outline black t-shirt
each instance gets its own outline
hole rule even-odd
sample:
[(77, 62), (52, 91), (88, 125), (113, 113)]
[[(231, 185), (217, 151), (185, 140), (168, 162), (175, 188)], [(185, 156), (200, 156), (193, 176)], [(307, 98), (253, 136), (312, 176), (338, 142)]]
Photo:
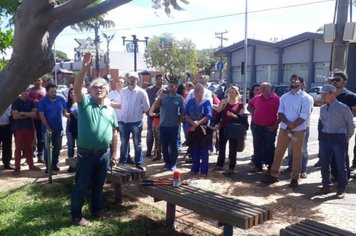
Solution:
[[(12, 104), (12, 111), (25, 112), (31, 112), (35, 107), (35, 103), (34, 101), (30, 99), (22, 100), (21, 98), (17, 98)], [(33, 129), (34, 127), (34, 122), (32, 118), (28, 118), (26, 119), (15, 119), (14, 118), (12, 128), (13, 126), (13, 130), (24, 129)]]
[(339, 94), (336, 98), (337, 98), (337, 100), (346, 105), (352, 110), (352, 107), (355, 106), (356, 106), (356, 94), (350, 91), (351, 90), (344, 89), (343, 93)]

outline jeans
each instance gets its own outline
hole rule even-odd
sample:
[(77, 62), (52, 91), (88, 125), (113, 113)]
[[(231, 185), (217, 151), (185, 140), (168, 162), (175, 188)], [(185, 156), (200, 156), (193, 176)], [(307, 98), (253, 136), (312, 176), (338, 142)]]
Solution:
[(84, 153), (79, 152), (78, 155), (76, 167), (76, 173), (74, 187), (72, 193), (71, 210), (71, 214), (72, 218), (82, 217), (82, 207), (84, 203), (84, 196), (86, 191), (89, 186), (91, 186), (91, 199), (90, 208), (92, 213), (99, 213), (101, 209), (101, 202), (103, 187), (109, 166), (110, 160), (110, 152), (108, 149), (106, 152), (94, 154)]
[(163, 156), (165, 164), (166, 169), (172, 169), (176, 164), (178, 156), (177, 140), (178, 136), (178, 127), (160, 127), (160, 134), (162, 149)]
[[(305, 134), (304, 141), (302, 149), (302, 162), (301, 173), (306, 172), (308, 159), (308, 152), (307, 147), (309, 136), (309, 127), (306, 128)], [(291, 168), (292, 168), (293, 156), (292, 152), (292, 148), (290, 144), (288, 147), (288, 167)]]
[(36, 144), (33, 149), (37, 151), (37, 157), (39, 160), (43, 160), (44, 144), (44, 136), (42, 132), (42, 125), (40, 120), (34, 120), (35, 127), (36, 133)]
[(277, 130), (272, 131), (272, 132), (267, 129), (268, 126), (262, 126), (254, 124), (253, 140), (254, 154), (254, 163), (257, 167), (261, 168), (263, 163), (271, 167), (273, 160), (275, 149), (275, 142), (277, 131)]
[(182, 125), (180, 125), (178, 126), (177, 137), (177, 149), (180, 149), (182, 147), (181, 136)]
[[(52, 145), (52, 167), (57, 167), (59, 160), (60, 151), (62, 146), (62, 140), (63, 132), (61, 131), (52, 131), (52, 141), (51, 139)], [(48, 149), (46, 146), (44, 149), (44, 156), (46, 165), (48, 169), (48, 167), (47, 162), (48, 164)], [(42, 134), (44, 138), (45, 136), (45, 132), (43, 132)]]
[(331, 185), (330, 174), (331, 154), (335, 155), (334, 156), (335, 164), (337, 172), (336, 178), (338, 183), (338, 191), (342, 192), (346, 190), (347, 180), (346, 162), (345, 157), (346, 152), (348, 144), (345, 134), (331, 134), (321, 133), (320, 144), (319, 142), (320, 148), (320, 154), (319, 152), (320, 157), (321, 169), (322, 181), (323, 187), (330, 187)]
[(237, 139), (226, 139), (224, 136), (224, 129), (222, 128), (220, 128), (219, 133), (220, 134), (219, 141), (219, 153), (217, 163), (218, 166), (222, 167), (224, 166), (226, 151), (226, 146), (228, 140), (229, 142), (229, 169), (234, 169), (236, 165), (237, 149)]
[(272, 166), (271, 169), (271, 176), (276, 177), (280, 176), (279, 175), (280, 167), (286, 151), (290, 142), (292, 145), (293, 156), (292, 171), (292, 179), (299, 179), (299, 177), (301, 170), (302, 147), (304, 142), (305, 131), (304, 130), (300, 131), (293, 131), (291, 132), (293, 136), (297, 140), (293, 141), (292, 142), (288, 136), (288, 131), (285, 129), (280, 128), (279, 134), (278, 135), (276, 148)]
[(74, 152), (76, 141), (76, 137), (74, 137), (74, 136), (68, 129), (68, 122), (67, 124), (66, 133), (68, 149), (67, 150), (67, 154), (69, 158), (74, 158)]
[(2, 148), (2, 160), (4, 167), (9, 167), (12, 156), (12, 139), (11, 126), (9, 123), (8, 125), (0, 126), (0, 141)]
[(151, 154), (154, 142), (153, 125), (153, 120), (154, 118), (150, 116), (148, 116), (147, 119), (147, 130), (146, 145), (147, 147), (146, 156)]
[(143, 163), (142, 148), (141, 140), (142, 126), (142, 121), (130, 123), (119, 122), (120, 136), (121, 140), (120, 155), (120, 164), (124, 164), (125, 165), (127, 161), (128, 155), (127, 156), (128, 150), (129, 139), (131, 132), (133, 138), (135, 153), (135, 164), (138, 165)]
[(199, 169), (202, 175), (207, 175), (208, 173), (208, 161), (209, 157), (208, 154), (207, 139), (206, 141), (206, 145), (202, 146), (199, 144), (193, 144), (191, 145), (192, 149), (192, 157), (193, 163), (191, 168), (191, 172), (195, 173), (199, 173)]

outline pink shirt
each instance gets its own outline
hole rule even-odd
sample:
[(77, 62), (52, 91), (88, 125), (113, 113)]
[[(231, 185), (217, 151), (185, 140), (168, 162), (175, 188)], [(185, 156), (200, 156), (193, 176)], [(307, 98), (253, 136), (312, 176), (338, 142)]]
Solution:
[(260, 94), (254, 97), (248, 104), (254, 108), (254, 110), (252, 118), (252, 122), (258, 125), (263, 126), (268, 126), (273, 125), (277, 121), (279, 104), (280, 103), (279, 98), (275, 93), (272, 93), (270, 97), (266, 98), (265, 98)]

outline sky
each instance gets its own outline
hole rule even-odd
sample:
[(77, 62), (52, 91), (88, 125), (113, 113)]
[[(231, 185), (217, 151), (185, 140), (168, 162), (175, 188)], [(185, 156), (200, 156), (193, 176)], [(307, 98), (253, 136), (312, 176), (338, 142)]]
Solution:
[[(172, 11), (172, 17), (168, 17), (163, 11), (157, 11), (153, 9), (151, 0), (135, 0), (111, 11), (106, 18), (112, 20), (116, 23), (116, 28), (101, 30), (109, 35), (116, 34), (110, 45), (110, 50), (119, 51), (126, 51), (121, 38), (126, 35), (126, 39), (131, 39), (134, 33), (139, 38), (158, 36), (164, 33), (170, 33), (177, 39), (191, 39), (198, 49), (211, 48), (217, 48), (221, 43), (214, 33), (227, 31), (224, 37), (229, 39), (223, 42), (224, 47), (243, 40), (245, 36), (245, 0), (189, 0), (189, 5), (181, 4), (185, 11)], [(265, 41), (282, 40), (304, 32), (314, 32), (325, 24), (333, 21), (335, 0), (248, 0), (247, 29), (247, 37)], [(88, 37), (94, 38), (94, 32), (77, 32), (67, 27), (57, 38), (55, 44), (56, 49), (66, 52), (69, 58), (73, 58), (74, 48), (78, 46), (74, 38), (84, 39)], [(142, 51), (144, 44), (140, 42), (139, 47)], [(106, 49), (106, 44), (102, 43), (102, 49)]]

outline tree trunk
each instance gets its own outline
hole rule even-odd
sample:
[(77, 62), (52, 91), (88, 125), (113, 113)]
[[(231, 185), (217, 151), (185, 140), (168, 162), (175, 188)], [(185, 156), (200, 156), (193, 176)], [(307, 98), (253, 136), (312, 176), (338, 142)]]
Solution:
[(36, 79), (51, 71), (54, 66), (54, 60), (52, 52), (52, 46), (57, 36), (66, 26), (90, 19), (129, 2), (133, 0), (106, 0), (96, 5), (90, 5), (96, 0), (69, 0), (62, 4), (56, 5), (56, 1), (52, 0), (22, 0), (20, 7), (17, 13), (14, 36), (13, 52), (10, 60), (8, 64), (0, 73), (0, 89), (1, 93), (0, 106), (0, 116), (5, 110), (26, 87)]

